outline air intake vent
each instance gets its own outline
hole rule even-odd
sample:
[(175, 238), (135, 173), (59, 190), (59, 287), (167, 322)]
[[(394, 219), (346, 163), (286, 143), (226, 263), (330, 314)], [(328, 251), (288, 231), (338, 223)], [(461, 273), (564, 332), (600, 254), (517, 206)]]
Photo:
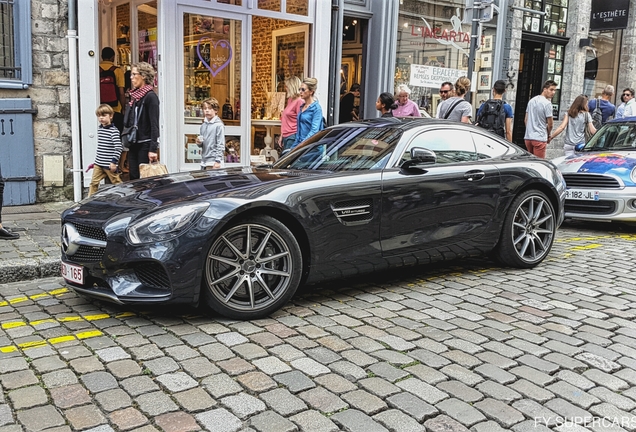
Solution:
[(134, 270), (140, 282), (149, 287), (157, 289), (166, 290), (170, 290), (170, 282), (167, 274), (164, 268), (159, 264), (155, 262), (144, 262), (136, 265)]
[(373, 218), (373, 201), (370, 199), (361, 199), (357, 200), (339, 202), (332, 205), (332, 210), (339, 221), (345, 225), (355, 225), (368, 222)]

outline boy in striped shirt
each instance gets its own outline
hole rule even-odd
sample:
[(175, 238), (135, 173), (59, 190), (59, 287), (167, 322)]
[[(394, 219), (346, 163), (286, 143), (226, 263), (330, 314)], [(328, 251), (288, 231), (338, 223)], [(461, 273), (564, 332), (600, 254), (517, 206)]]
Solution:
[(89, 190), (89, 197), (97, 192), (101, 180), (108, 176), (112, 184), (117, 184), (122, 182), (118, 169), (119, 160), (122, 150), (121, 140), (119, 131), (112, 123), (114, 112), (112, 107), (106, 104), (102, 104), (95, 110), (100, 124), (97, 133), (98, 143), (95, 163), (93, 167), (93, 173)]

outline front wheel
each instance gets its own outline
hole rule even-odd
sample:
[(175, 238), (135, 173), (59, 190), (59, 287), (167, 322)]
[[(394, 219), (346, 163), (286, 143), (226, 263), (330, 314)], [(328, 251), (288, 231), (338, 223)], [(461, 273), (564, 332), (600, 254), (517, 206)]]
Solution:
[(519, 195), (513, 202), (505, 218), (499, 242), (494, 252), (497, 260), (508, 266), (522, 268), (531, 268), (539, 264), (549, 253), (556, 235), (557, 225), (554, 208), (545, 194), (537, 190), (528, 190)]
[(204, 276), (204, 287), (206, 303), (215, 311), (229, 318), (245, 320), (262, 318), (282, 307), (294, 294), (300, 283), (302, 271), (302, 257), (299, 245), (290, 230), (278, 220), (268, 216), (256, 216), (243, 220), (228, 228), (216, 238), (209, 250), (206, 258)]

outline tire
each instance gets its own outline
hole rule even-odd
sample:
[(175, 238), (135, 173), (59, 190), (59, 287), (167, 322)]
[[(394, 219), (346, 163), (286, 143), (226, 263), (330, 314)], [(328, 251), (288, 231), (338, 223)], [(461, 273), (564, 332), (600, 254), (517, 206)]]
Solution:
[(203, 283), (204, 297), (208, 306), (220, 314), (229, 318), (244, 320), (263, 318), (277, 310), (290, 300), (300, 284), (303, 264), (301, 251), (297, 241), (289, 229), (279, 221), (269, 216), (255, 216), (243, 220), (229, 227), (215, 239), (206, 256)]
[(494, 251), (496, 259), (503, 264), (511, 267), (524, 268), (531, 268), (543, 261), (550, 251), (556, 235), (557, 223), (554, 208), (545, 194), (537, 190), (527, 190), (514, 199), (505, 218), (499, 242)]

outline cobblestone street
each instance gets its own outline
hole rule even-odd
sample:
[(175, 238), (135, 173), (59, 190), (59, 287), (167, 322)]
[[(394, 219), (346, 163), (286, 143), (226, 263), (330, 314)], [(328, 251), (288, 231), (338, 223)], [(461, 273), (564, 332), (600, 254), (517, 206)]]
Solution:
[(249, 322), (227, 321), (198, 308), (142, 309), (113, 305), (74, 294), (59, 277), (0, 284), (0, 432), (35, 431), (247, 431), (477, 431), (636, 431), (636, 286), (633, 268), (636, 261), (636, 229), (606, 225), (576, 224), (562, 226), (550, 257), (533, 270), (502, 269), (486, 259), (403, 270), (304, 289), (286, 307), (268, 319)]

